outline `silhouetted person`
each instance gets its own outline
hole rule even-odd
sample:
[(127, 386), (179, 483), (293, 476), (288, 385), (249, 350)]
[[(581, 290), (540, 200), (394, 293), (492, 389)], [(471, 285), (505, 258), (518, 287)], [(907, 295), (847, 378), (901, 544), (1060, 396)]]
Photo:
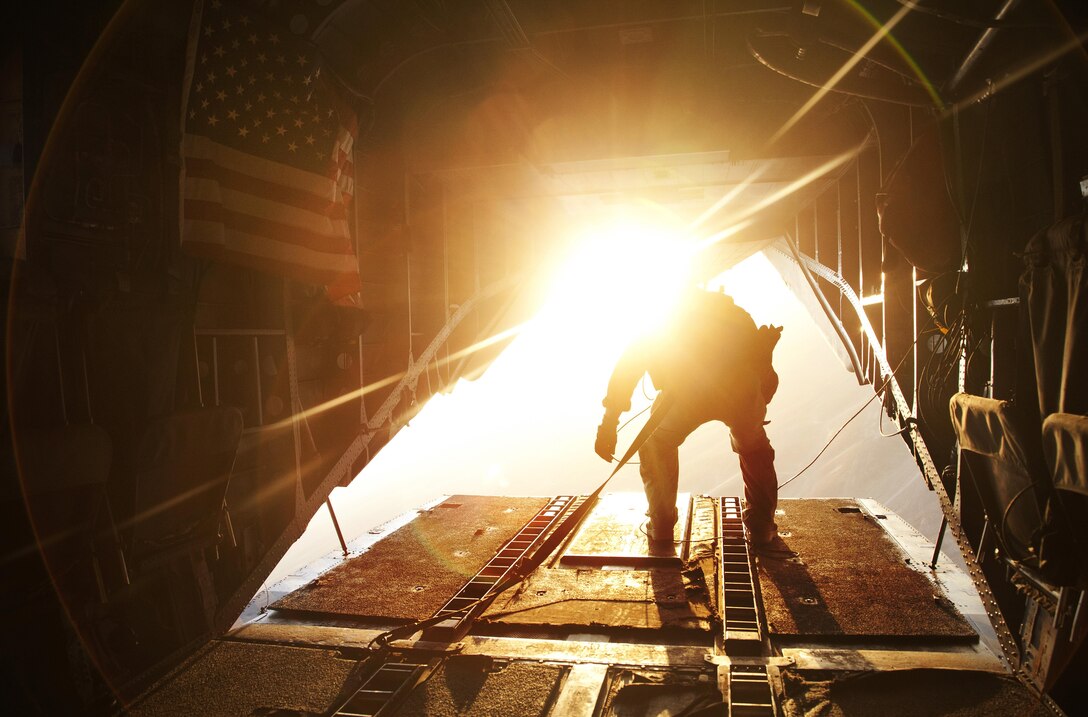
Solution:
[[(764, 430), (766, 408), (779, 383), (772, 366), (771, 355), (783, 329), (764, 326), (757, 329), (751, 316), (728, 296), (694, 289), (686, 295), (670, 325), (633, 343), (621, 357), (611, 377), (603, 404), (606, 410), (597, 435), (595, 452), (611, 462), (616, 446), (619, 415), (631, 408), (631, 394), (644, 374), (649, 373), (655, 387), (661, 391), (651, 411), (668, 410), (659, 426), (639, 449), (640, 470), (649, 507), (647, 533), (652, 547), (660, 548), (673, 541), (673, 530), (677, 519), (678, 447), (692, 431), (708, 421), (720, 420), (730, 428), (732, 450), (739, 455), (746, 503), (743, 519), (753, 546), (764, 546), (776, 539), (777, 478), (774, 467), (774, 451)], [(663, 408), (666, 395), (671, 407)]]

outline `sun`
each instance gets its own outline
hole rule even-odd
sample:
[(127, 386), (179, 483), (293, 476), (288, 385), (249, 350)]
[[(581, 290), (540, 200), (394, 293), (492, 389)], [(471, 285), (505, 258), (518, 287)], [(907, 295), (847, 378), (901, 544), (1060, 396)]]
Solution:
[(533, 322), (536, 329), (562, 338), (562, 348), (584, 351), (591, 348), (612, 354), (643, 331), (651, 330), (665, 320), (686, 286), (690, 285), (695, 246), (679, 221), (661, 213), (628, 210), (588, 223), (573, 233), (568, 255), (556, 273), (542, 308)]

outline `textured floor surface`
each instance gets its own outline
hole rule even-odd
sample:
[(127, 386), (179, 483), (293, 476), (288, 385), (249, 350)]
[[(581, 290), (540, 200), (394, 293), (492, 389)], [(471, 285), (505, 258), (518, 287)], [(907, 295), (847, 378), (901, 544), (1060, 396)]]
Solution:
[[(646, 502), (641, 493), (605, 495), (553, 566), (536, 569), (523, 584), (500, 595), (485, 614), (483, 619), (508, 625), (541, 625), (575, 628), (659, 629), (664, 628), (710, 630), (714, 609), (706, 588), (707, 578), (703, 569), (710, 569), (709, 582), (713, 584), (713, 560), (706, 565), (694, 559), (684, 568), (677, 554), (682, 552), (683, 542), (666, 551), (653, 551), (654, 556), (672, 555), (652, 558), (644, 531)], [(696, 498), (697, 527), (691, 536), (699, 542), (693, 553), (712, 555), (713, 515), (707, 523), (704, 514), (712, 503), (706, 498)], [(687, 536), (688, 496), (679, 498), (681, 517), (675, 530), (678, 542)], [(650, 558), (666, 563), (659, 567), (648, 567), (642, 563)], [(588, 559), (609, 568), (579, 566)], [(574, 566), (567, 559), (575, 555)]]
[(1039, 717), (1050, 714), (1030, 693), (1026, 688), (1011, 677), (991, 673), (956, 670), (917, 669), (857, 675), (834, 680), (809, 679), (789, 672), (784, 673), (785, 699), (783, 705), (784, 717), (867, 717), (874, 714), (889, 717)]
[(608, 705), (601, 713), (613, 717), (641, 717), (691, 714), (715, 704), (721, 704), (722, 697), (713, 683), (712, 674), (698, 673), (692, 670), (671, 673), (663, 670), (634, 670), (627, 668), (612, 668), (614, 678), (608, 686), (603, 701)]
[(505, 624), (647, 629), (671, 628), (709, 630), (711, 611), (704, 588), (683, 575), (679, 568), (637, 570), (559, 569), (536, 570), (519, 588), (500, 595), (485, 614), (483, 619)]
[[(629, 492), (602, 495), (599, 503), (579, 528), (564, 552), (562, 559), (563, 564), (572, 566), (602, 564), (641, 566), (637, 563), (651, 558), (646, 532), (647, 510), (646, 498), (640, 493)], [(673, 539), (680, 548), (686, 535), (690, 499), (688, 494), (679, 494), (677, 501), (678, 520), (674, 528)]]
[(559, 686), (567, 668), (561, 666), (520, 662), (498, 662), (486, 657), (451, 657), (428, 680), (413, 691), (397, 714), (406, 717), (456, 717), (462, 715), (472, 715), (476, 717), (544, 717), (558, 693)]
[(867, 638), (928, 637), (972, 641), (977, 635), (949, 601), (938, 595), (938, 591), (928, 578), (907, 565), (907, 557), (878, 524), (878, 520), (865, 513), (854, 501), (842, 499), (781, 500), (779, 508), (785, 513), (776, 517), (784, 542), (798, 558), (758, 557), (759, 577), (768, 626), (773, 635)]
[(273, 604), (273, 609), (371, 618), (387, 618), (410, 621), (428, 617), (441, 607), (514, 535), (548, 502), (548, 498), (453, 496), (378, 542), (365, 553), (349, 560)]
[(126, 713), (138, 717), (190, 717), (194, 715), (215, 715), (247, 717), (258, 707), (320, 713), (329, 710), (356, 663), (339, 657), (335, 651), (214, 640), (192, 660), (176, 671), (168, 682)]

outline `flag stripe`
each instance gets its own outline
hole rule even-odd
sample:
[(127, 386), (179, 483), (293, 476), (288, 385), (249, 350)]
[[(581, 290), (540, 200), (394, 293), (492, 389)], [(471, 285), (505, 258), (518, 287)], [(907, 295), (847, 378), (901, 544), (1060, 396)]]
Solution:
[(187, 201), (196, 200), (222, 204), (226, 207), (238, 209), (244, 207), (246, 212), (260, 217), (273, 218), (279, 222), (300, 229), (345, 237), (349, 236), (349, 225), (346, 219), (336, 217), (343, 215), (342, 211), (327, 214), (272, 200), (263, 195), (250, 193), (249, 187), (239, 188), (232, 187), (229, 183), (188, 175), (185, 180), (184, 190)]
[(267, 199), (337, 219), (345, 219), (346, 213), (344, 205), (310, 192), (302, 191), (233, 170), (206, 159), (188, 158), (186, 164), (186, 175), (192, 177), (214, 180), (226, 187), (253, 195), (263, 196)]
[(281, 163), (244, 153), (199, 135), (187, 135), (183, 143), (182, 152), (186, 159), (186, 168), (200, 160), (206, 160), (220, 167), (228, 168), (246, 179), (273, 178), (266, 181), (271, 185), (298, 191), (302, 195), (312, 195), (316, 201), (331, 202), (338, 199), (334, 189), (336, 185), (335, 178), (322, 176)]
[(187, 218), (183, 231), (188, 247), (193, 250), (202, 249), (209, 254), (228, 252), (247, 254), (270, 261), (276, 261), (295, 268), (294, 273), (304, 271), (322, 276), (321, 282), (327, 281), (330, 274), (358, 270), (354, 256), (341, 253), (324, 253), (298, 244), (281, 242), (262, 235), (253, 235), (242, 231), (225, 229), (223, 224)]
[(347, 237), (340, 234), (327, 234), (309, 229), (303, 229), (268, 218), (233, 210), (219, 203), (187, 198), (185, 204), (186, 218), (199, 221), (220, 223), (230, 229), (258, 236), (264, 236), (279, 242), (304, 246), (323, 253), (344, 253), (346, 247), (350, 247)]
[[(343, 281), (347, 270), (342, 268), (331, 270), (323, 270), (305, 266), (301, 266), (295, 258), (279, 259), (261, 256), (249, 250), (240, 251), (224, 248), (220, 245), (195, 243), (188, 246), (189, 250), (195, 255), (215, 260), (237, 264), (281, 276), (288, 276), (307, 283), (322, 285), (331, 285)], [(345, 288), (341, 296), (358, 290), (358, 286)]]

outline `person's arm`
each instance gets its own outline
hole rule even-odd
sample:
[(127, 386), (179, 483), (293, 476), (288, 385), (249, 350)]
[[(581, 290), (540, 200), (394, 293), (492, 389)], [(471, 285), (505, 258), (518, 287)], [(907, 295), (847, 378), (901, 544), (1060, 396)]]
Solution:
[(620, 416), (631, 408), (631, 397), (638, 382), (647, 370), (644, 346), (637, 342), (628, 347), (618, 362), (609, 381), (607, 392), (602, 404), (605, 410), (597, 435), (594, 452), (607, 462), (613, 460), (617, 439), (617, 429)]

